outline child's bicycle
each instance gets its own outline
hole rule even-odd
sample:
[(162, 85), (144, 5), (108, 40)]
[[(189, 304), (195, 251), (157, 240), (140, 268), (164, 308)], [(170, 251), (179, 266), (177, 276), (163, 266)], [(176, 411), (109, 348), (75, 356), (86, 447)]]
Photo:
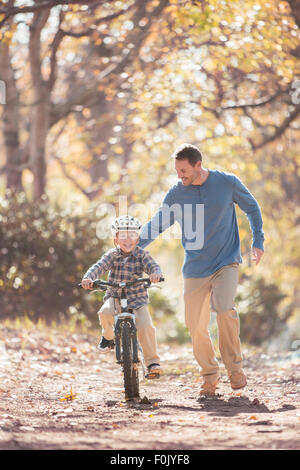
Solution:
[[(114, 283), (100, 279), (93, 281), (93, 289), (105, 290), (109, 287), (121, 288), (121, 292), (120, 301), (121, 311), (115, 315), (114, 319), (115, 341), (115, 348), (116, 362), (122, 366), (124, 382), (125, 395), (125, 399), (130, 400), (130, 399), (139, 398), (139, 375), (138, 366), (141, 361), (145, 378), (145, 368), (143, 363), (143, 359), (140, 361), (138, 352), (140, 348), (138, 343), (135, 316), (132, 309), (128, 308), (127, 300), (125, 292), (125, 288), (137, 284), (144, 284), (145, 288), (153, 287), (149, 278), (138, 278), (133, 281)], [(160, 282), (165, 280), (162, 276)]]

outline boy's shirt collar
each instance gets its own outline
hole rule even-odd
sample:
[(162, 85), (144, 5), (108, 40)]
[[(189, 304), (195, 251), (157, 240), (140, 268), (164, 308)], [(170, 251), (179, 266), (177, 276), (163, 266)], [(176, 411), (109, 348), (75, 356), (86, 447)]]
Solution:
[(139, 249), (137, 245), (130, 253), (126, 253), (122, 252), (123, 251), (119, 248), (117, 248), (117, 252), (119, 257), (125, 258), (131, 256), (137, 257), (137, 256)]

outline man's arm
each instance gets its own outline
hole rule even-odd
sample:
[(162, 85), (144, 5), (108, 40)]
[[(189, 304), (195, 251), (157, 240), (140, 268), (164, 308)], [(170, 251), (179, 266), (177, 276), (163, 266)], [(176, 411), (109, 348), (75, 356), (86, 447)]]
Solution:
[(257, 265), (264, 251), (264, 233), (262, 228), (263, 224), (260, 207), (254, 197), (246, 187), (240, 180), (240, 179), (235, 176), (234, 175), (233, 202), (237, 203), (240, 208), (244, 211), (248, 218), (251, 227), (253, 239), (252, 245), (253, 253), (253, 259)]
[(161, 206), (148, 223), (143, 226), (140, 235), (140, 240), (138, 244), (141, 248), (144, 248), (157, 238), (157, 237), (167, 229), (175, 223), (174, 211), (170, 211), (173, 201), (169, 190), (165, 197)]

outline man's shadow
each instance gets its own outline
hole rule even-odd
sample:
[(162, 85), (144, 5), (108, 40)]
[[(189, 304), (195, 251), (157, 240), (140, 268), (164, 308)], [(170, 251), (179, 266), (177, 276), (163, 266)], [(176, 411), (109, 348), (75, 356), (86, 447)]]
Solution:
[[(284, 412), (297, 409), (297, 407), (288, 404), (284, 404), (279, 408), (270, 410), (265, 403), (260, 403), (258, 399), (251, 400), (246, 396), (233, 396), (227, 397), (217, 394), (211, 397), (207, 396), (199, 397), (196, 402), (200, 405), (190, 406), (171, 404), (160, 398), (153, 398), (149, 399), (145, 397), (142, 399), (137, 399), (127, 402), (127, 406), (130, 408), (135, 407), (140, 408), (151, 409), (158, 404), (160, 404), (160, 414), (164, 414), (164, 410), (171, 409), (185, 411), (200, 412), (205, 412), (212, 416), (225, 417), (233, 417), (242, 414), (247, 414), (256, 415), (260, 413), (272, 415), (273, 413)], [(250, 423), (252, 424), (264, 424), (260, 421)], [(113, 402), (114, 404), (118, 402)]]
[(262, 413), (268, 413), (270, 414), (280, 412), (285, 412), (289, 410), (295, 410), (296, 406), (285, 404), (279, 408), (270, 410), (265, 403), (260, 403), (257, 399), (251, 401), (248, 397), (244, 396), (233, 396), (226, 399), (218, 394), (212, 397), (199, 397), (197, 401), (200, 405), (200, 410), (208, 413), (213, 416), (230, 417), (236, 416), (242, 413), (251, 413), (255, 414)]

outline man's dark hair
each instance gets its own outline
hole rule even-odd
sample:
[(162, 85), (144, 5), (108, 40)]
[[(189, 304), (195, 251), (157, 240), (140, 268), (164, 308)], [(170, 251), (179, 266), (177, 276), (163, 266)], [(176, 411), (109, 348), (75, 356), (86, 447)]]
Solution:
[(192, 144), (184, 143), (177, 148), (173, 154), (172, 157), (177, 160), (188, 160), (191, 165), (194, 166), (199, 161), (203, 162), (202, 161), (202, 155), (200, 151), (196, 146)]

